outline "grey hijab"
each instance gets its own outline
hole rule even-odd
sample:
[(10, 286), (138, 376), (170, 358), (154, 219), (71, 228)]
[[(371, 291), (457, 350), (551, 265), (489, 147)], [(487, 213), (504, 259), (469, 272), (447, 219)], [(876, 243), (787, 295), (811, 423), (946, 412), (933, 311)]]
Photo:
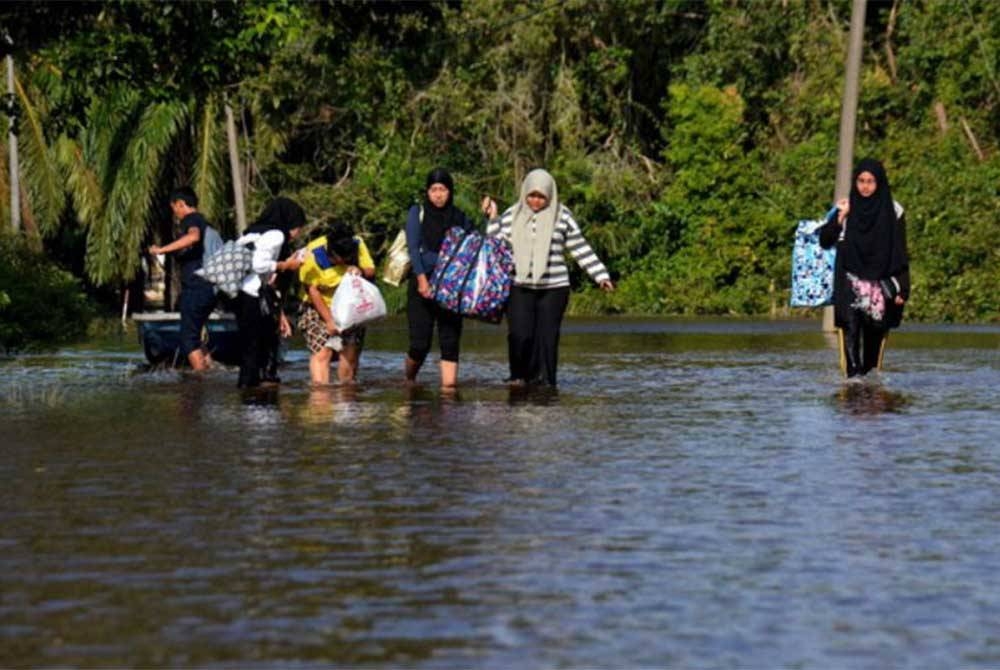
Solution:
[[(515, 207), (511, 227), (511, 242), (515, 262), (516, 282), (528, 282), (541, 279), (547, 269), (552, 238), (560, 210), (556, 181), (545, 169), (535, 169), (528, 173), (522, 182), (519, 201)], [(547, 206), (535, 214), (527, 204), (526, 197), (533, 192), (538, 192), (547, 196)]]

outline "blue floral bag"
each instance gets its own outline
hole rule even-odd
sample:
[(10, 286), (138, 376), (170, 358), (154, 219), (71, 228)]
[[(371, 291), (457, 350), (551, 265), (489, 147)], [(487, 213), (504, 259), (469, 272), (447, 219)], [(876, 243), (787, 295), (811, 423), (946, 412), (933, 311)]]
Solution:
[(509, 296), (514, 270), (513, 256), (508, 242), (495, 237), (486, 237), (479, 248), (474, 265), (470, 271), (463, 286), (460, 305), (460, 314), (491, 323), (499, 323), (502, 319)]
[(820, 220), (802, 220), (798, 222), (792, 254), (792, 269), (790, 305), (794, 307), (818, 307), (833, 304), (835, 248), (823, 249), (820, 245), (818, 231), (830, 218)]
[(509, 296), (513, 272), (513, 257), (508, 242), (491, 237), (486, 237), (477, 231), (467, 233), (460, 228), (456, 227), (449, 230), (441, 246), (438, 261), (430, 280), (435, 301), (444, 309), (469, 317), (496, 324), (501, 321)]

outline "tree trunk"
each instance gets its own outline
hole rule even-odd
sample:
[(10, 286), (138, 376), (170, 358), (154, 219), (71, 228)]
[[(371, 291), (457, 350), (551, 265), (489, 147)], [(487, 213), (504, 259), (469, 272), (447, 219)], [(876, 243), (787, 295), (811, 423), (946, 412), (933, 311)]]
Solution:
[(243, 179), (240, 168), (236, 127), (232, 108), (227, 102), (225, 106), (226, 124), (228, 143), (228, 149), (231, 172), (231, 177), (233, 186), (234, 204), (237, 222), (237, 234), (241, 236), (247, 227), (246, 213), (243, 195)]
[[(853, 0), (849, 40), (840, 124), (838, 160), (834, 202), (849, 195), (853, 156), (853, 145), (855, 140), (857, 107), (864, 24), (866, 8), (866, 0)], [(823, 331), (834, 331), (834, 312), (833, 307), (824, 308)]]
[[(16, 125), (16, 117), (12, 115), (9, 118), (9, 157), (10, 215), (12, 228), (16, 231), (21, 228), (21, 214), (18, 145)], [(13, 55), (8, 55), (6, 59), (7, 90), (12, 99), (15, 94), (14, 69)]]

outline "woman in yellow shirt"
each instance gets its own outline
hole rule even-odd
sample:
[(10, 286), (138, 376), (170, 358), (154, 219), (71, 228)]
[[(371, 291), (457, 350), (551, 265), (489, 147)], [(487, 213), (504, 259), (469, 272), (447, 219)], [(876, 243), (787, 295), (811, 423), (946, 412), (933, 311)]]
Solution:
[(310, 374), (313, 384), (330, 384), (330, 365), (335, 359), (338, 363), (338, 380), (342, 383), (353, 383), (356, 377), (366, 329), (360, 326), (340, 332), (333, 318), (330, 307), (333, 295), (343, 278), (349, 274), (361, 275), (370, 281), (375, 275), (375, 265), (363, 240), (355, 235), (348, 225), (337, 222), (330, 226), (326, 234), (310, 242), (304, 251), (304, 259), (298, 273), (301, 285), (302, 309), (298, 324), (310, 351)]

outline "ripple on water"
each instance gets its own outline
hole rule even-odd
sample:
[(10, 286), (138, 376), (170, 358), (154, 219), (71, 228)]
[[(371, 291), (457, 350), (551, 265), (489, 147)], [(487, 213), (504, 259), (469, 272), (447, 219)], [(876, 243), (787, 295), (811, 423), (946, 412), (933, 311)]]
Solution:
[(564, 333), (559, 392), (511, 392), (500, 381), (506, 374), (501, 331), (471, 326), (462, 364), (463, 387), (455, 394), (440, 393), (432, 361), (415, 388), (398, 385), (402, 335), (373, 329), (358, 388), (310, 389), (304, 354), (292, 350), (281, 388), (249, 394), (235, 390), (232, 370), (195, 378), (174, 372), (143, 372), (135, 351), (90, 350), (6, 361), (0, 399), (5, 451), (0, 516), (0, 664), (273, 667), (340, 665), (428, 667), (885, 667), (944, 667), (1000, 664), (1000, 591), (995, 585), (1000, 517), (997, 329), (894, 334), (882, 376), (859, 385), (843, 385), (836, 373), (836, 354), (812, 324), (570, 321)]

